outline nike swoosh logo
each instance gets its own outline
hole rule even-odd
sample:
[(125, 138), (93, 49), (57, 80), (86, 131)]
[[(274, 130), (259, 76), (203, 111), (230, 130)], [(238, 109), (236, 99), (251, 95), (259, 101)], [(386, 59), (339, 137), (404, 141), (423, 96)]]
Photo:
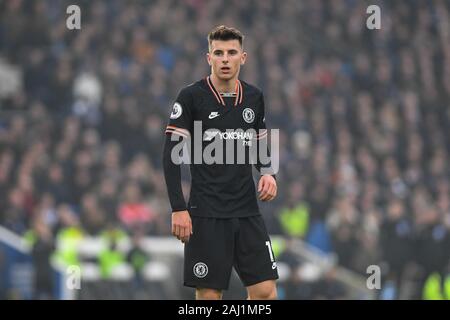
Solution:
[(219, 116), (221, 116), (217, 113), (212, 113), (209, 115), (209, 119), (213, 119)]

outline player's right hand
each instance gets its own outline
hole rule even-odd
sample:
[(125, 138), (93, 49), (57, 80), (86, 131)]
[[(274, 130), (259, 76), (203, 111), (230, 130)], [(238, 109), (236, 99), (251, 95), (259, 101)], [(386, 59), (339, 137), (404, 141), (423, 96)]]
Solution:
[(192, 224), (191, 218), (189, 212), (186, 210), (182, 211), (172, 212), (172, 234), (184, 243), (188, 242), (190, 237), (193, 233)]

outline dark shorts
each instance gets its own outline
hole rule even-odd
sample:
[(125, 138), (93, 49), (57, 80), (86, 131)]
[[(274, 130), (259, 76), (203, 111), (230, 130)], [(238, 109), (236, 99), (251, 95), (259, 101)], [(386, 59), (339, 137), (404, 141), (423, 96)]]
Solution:
[(245, 286), (250, 286), (266, 280), (274, 280), (279, 278), (270, 240), (262, 216), (256, 216), (240, 218), (221, 219), (213, 218), (205, 218), (192, 216), (193, 232), (189, 242), (185, 245), (184, 270), (184, 286), (223, 290), (228, 289), (233, 266)]

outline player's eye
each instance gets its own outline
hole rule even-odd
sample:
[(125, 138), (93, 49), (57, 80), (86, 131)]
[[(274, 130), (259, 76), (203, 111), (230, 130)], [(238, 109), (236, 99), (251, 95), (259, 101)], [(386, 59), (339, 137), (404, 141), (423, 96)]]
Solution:
[(231, 55), (235, 55), (239, 52), (236, 50), (230, 50), (229, 53)]
[(223, 55), (223, 52), (221, 51), (214, 51), (214, 55), (219, 56)]

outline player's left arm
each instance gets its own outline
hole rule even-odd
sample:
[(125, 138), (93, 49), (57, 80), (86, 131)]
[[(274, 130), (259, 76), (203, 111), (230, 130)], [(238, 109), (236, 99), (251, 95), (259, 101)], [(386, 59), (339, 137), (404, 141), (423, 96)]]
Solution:
[(260, 179), (258, 185), (259, 199), (262, 201), (270, 201), (274, 199), (277, 195), (277, 186), (276, 177), (272, 169), (270, 149), (268, 143), (268, 131), (266, 126), (265, 117), (265, 111), (264, 98), (262, 92), (261, 95), (258, 113), (256, 120), (256, 124), (255, 127), (257, 132), (256, 141), (258, 144), (258, 148), (266, 148), (266, 153), (268, 157), (267, 161), (263, 164), (259, 151), (256, 155), (257, 159), (255, 167), (261, 174)]

